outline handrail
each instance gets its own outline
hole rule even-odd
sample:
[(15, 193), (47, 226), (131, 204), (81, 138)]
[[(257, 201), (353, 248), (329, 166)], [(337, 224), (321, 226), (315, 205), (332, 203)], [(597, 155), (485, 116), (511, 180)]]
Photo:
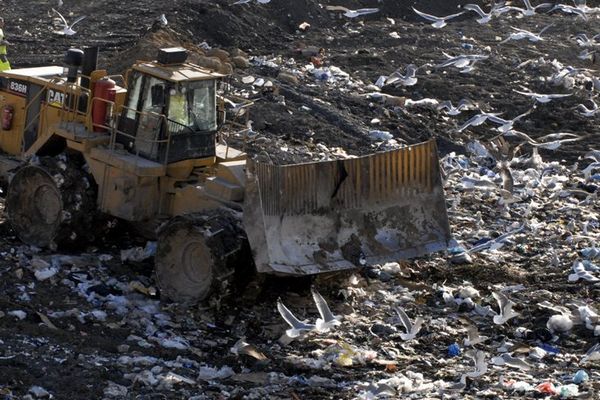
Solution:
[[(167, 165), (171, 139), (171, 132), (168, 130), (166, 139), (157, 139), (157, 136), (161, 134), (161, 129), (157, 129), (155, 130), (153, 139), (146, 139), (135, 135), (131, 135), (122, 131), (115, 127), (112, 131), (111, 138), (109, 142), (109, 148), (114, 151), (116, 144), (116, 137), (119, 135), (137, 142), (156, 144), (158, 145), (166, 143), (165, 156), (163, 161), (163, 165)], [(139, 111), (124, 105), (120, 105), (118, 111), (117, 115), (121, 115), (124, 110), (130, 110), (141, 116), (148, 115), (152, 115), (161, 120), (165, 125), (160, 124), (157, 126), (164, 126), (168, 123), (168, 119), (164, 114), (160, 114), (152, 111)], [(139, 157), (140, 150), (136, 147), (135, 155)]]

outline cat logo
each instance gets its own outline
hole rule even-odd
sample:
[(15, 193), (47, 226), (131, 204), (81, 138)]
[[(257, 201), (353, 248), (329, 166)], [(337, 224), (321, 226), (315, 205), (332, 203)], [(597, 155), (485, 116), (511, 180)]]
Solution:
[(48, 104), (48, 105), (56, 107), (62, 107), (64, 103), (65, 98), (65, 94), (63, 92), (54, 90), (55, 89), (48, 89), (47, 94), (46, 100)]

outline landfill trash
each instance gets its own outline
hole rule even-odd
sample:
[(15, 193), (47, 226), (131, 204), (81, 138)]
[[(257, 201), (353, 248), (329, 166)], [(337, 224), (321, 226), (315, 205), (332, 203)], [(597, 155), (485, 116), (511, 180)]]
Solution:
[(573, 382), (578, 385), (584, 382), (589, 380), (589, 374), (584, 370), (579, 370), (574, 374), (573, 378)]
[(458, 344), (454, 343), (448, 346), (448, 356), (450, 357), (454, 357), (458, 356), (461, 352), (460, 347)]
[(421, 329), (424, 321), (421, 317), (416, 317), (414, 324), (413, 324), (404, 310), (400, 307), (394, 307), (394, 309), (398, 315), (401, 323), (404, 328), (406, 333), (400, 334), (401, 339), (406, 341), (413, 339), (417, 336)]
[(156, 242), (152, 241), (148, 241), (144, 247), (136, 247), (129, 249), (121, 250), (121, 262), (130, 261), (139, 262), (147, 259), (155, 255), (157, 246)]

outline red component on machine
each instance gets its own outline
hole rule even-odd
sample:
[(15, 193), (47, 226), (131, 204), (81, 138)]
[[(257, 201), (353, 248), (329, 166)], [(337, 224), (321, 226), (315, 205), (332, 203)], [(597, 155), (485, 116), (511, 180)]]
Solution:
[(97, 80), (95, 84), (93, 96), (95, 99), (93, 103), (92, 113), (93, 131), (98, 132), (106, 131), (108, 111), (110, 103), (106, 101), (114, 101), (116, 92), (115, 88), (116, 82), (107, 77)]
[(12, 122), (14, 113), (14, 109), (13, 106), (9, 105), (5, 105), (2, 110), (2, 129), (7, 131), (12, 129)]

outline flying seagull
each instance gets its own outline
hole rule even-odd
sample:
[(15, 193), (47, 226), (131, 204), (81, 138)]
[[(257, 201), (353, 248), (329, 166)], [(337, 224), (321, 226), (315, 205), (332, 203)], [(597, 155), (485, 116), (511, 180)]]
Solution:
[(291, 327), (291, 329), (286, 330), (286, 334), (291, 338), (297, 337), (306, 332), (313, 330), (315, 327), (315, 325), (306, 323), (297, 319), (291, 312), (282, 302), (280, 298), (277, 301), (277, 308), (279, 312), (282, 317)]
[(329, 307), (324, 298), (319, 294), (315, 288), (311, 288), (311, 292), (315, 303), (321, 317), (316, 320), (316, 329), (320, 332), (328, 332), (333, 326), (341, 325), (340, 318), (342, 317), (333, 315)]
[[(246, 4), (251, 2), (253, 0), (239, 0), (234, 3), (233, 4), (233, 5), (242, 4)], [(262, 4), (266, 4), (270, 2), (272, 0), (257, 0), (258, 3)]]
[(550, 8), (554, 6), (554, 4), (552, 3), (542, 3), (534, 7), (531, 4), (529, 0), (523, 0), (524, 4), (526, 8), (523, 10), (524, 9), (519, 9), (524, 16), (532, 16), (536, 14), (538, 8)]
[(487, 336), (483, 336), (479, 335), (479, 331), (478, 330), (475, 326), (472, 325), (467, 328), (467, 335), (468, 335), (467, 339), (464, 339), (464, 346), (475, 346), (473, 345), (479, 344), (489, 339)]
[(78, 22), (79, 22), (85, 18), (86, 18), (86, 16), (82, 16), (76, 19), (73, 23), (69, 25), (63, 16), (58, 11), (53, 8), (52, 7), (52, 11), (56, 13), (60, 18), (62, 21), (63, 29), (62, 34), (69, 36), (73, 35), (77, 32), (72, 29)]
[(479, 24), (484, 24), (488, 23), (491, 19), (493, 15), (493, 9), (489, 13), (485, 13), (478, 4), (467, 4), (462, 7), (463, 9), (476, 12), (479, 16), (479, 17), (481, 17), (476, 20)]
[(410, 340), (416, 337), (421, 328), (424, 321), (421, 317), (416, 317), (414, 324), (412, 323), (407, 315), (403, 309), (399, 307), (394, 307), (395, 310), (400, 318), (400, 320), (406, 331), (406, 334), (400, 334), (401, 339), (407, 341), (405, 340)]
[(508, 353), (504, 353), (499, 356), (493, 357), (490, 361), (495, 365), (504, 366), (504, 365), (523, 370), (527, 371), (531, 369), (531, 365), (521, 359), (514, 357)]
[(462, 68), (461, 73), (466, 73), (472, 71), (474, 67), (473, 66), (476, 62), (490, 58), (488, 55), (473, 54), (465, 55), (451, 56), (447, 53), (443, 53), (448, 59), (443, 62), (434, 66), (437, 68), (442, 68), (450, 66), (453, 66), (457, 68)]
[(466, 355), (473, 359), (475, 365), (475, 370), (462, 375), (461, 380), (462, 383), (466, 383), (466, 377), (472, 378), (476, 378), (483, 375), (487, 372), (488, 365), (485, 359), (485, 353), (480, 350), (470, 350), (464, 353)]
[(418, 10), (413, 7), (413, 9), (417, 14), (423, 18), (433, 22), (431, 25), (435, 28), (441, 28), (447, 25), (446, 21), (450, 19), (455, 18), (465, 13), (464, 12), (464, 11), (459, 13), (453, 14), (443, 17), (439, 17), (424, 13)]
[(379, 8), (365, 8), (354, 10), (352, 10), (342, 6), (326, 6), (326, 9), (330, 11), (339, 11), (343, 12), (343, 15), (349, 18), (355, 18), (360, 16), (380, 12)]
[(515, 92), (523, 95), (531, 97), (540, 103), (547, 103), (553, 100), (554, 99), (562, 98), (571, 96), (573, 94), (540, 94), (529, 91), (527, 92), (515, 90), (513, 89)]
[(498, 303), (499, 307), (499, 314), (493, 317), (493, 322), (498, 325), (504, 324), (506, 322), (510, 319), (519, 315), (519, 314), (513, 311), (512, 308), (515, 303), (510, 300), (507, 296), (500, 292), (493, 292), (492, 294)]
[(508, 120), (499, 117), (495, 115), (491, 115), (487, 118), (492, 122), (500, 125), (495, 129), (503, 133), (506, 133), (512, 130), (514, 123), (518, 121), (522, 118), (531, 113), (535, 109), (532, 108), (525, 112), (519, 115), (512, 119)]
[(437, 106), (437, 110), (441, 110), (446, 109), (448, 115), (454, 116), (460, 114), (464, 110), (472, 109), (476, 105), (468, 99), (461, 99), (455, 108), (450, 100), (444, 101)]
[(582, 104), (577, 105), (576, 110), (578, 114), (588, 118), (593, 117), (597, 116), (596, 115), (600, 110), (600, 109), (596, 103), (592, 100), (590, 100), (592, 107), (590, 108), (586, 107), (586, 105)]
[(499, 43), (501, 44), (505, 43), (511, 40), (518, 40), (527, 39), (533, 42), (543, 41), (543, 37), (542, 39), (541, 35), (554, 24), (550, 24), (542, 29), (538, 34), (533, 33), (529, 31), (513, 27), (510, 28), (516, 31), (512, 33), (505, 39)]
[(410, 64), (406, 66), (406, 71), (404, 75), (400, 72), (400, 68), (394, 72), (385, 80), (384, 84), (386, 85), (395, 84), (396, 86), (400, 85), (407, 86), (414, 86), (417, 82), (416, 74), (417, 68), (414, 64)]
[(462, 132), (465, 129), (470, 126), (478, 126), (482, 124), (489, 118), (496, 117), (501, 114), (496, 113), (492, 114), (493, 113), (479, 112), (481, 113), (475, 115), (468, 120), (464, 123), (458, 128), (458, 132)]

